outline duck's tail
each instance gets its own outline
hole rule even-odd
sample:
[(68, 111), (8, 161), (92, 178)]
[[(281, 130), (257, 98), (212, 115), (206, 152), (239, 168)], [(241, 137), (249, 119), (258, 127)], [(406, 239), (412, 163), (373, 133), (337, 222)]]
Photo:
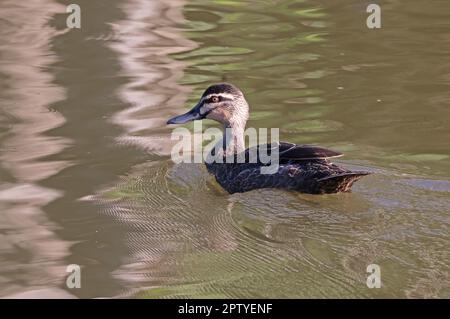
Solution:
[(330, 176), (317, 180), (318, 184), (318, 193), (329, 193), (348, 192), (351, 188), (354, 182), (355, 182), (364, 176), (371, 174), (370, 172), (360, 171), (354, 172), (349, 172), (336, 175)]

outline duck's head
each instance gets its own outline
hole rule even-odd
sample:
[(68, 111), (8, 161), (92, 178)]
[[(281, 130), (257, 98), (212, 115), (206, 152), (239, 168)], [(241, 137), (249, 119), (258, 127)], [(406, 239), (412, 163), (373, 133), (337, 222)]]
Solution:
[(196, 105), (188, 112), (184, 114), (176, 116), (168, 120), (166, 124), (180, 124), (195, 120), (208, 119), (214, 120), (226, 126), (239, 126), (244, 127), (249, 115), (249, 107), (242, 92), (232, 84), (224, 83), (213, 85), (207, 88)]

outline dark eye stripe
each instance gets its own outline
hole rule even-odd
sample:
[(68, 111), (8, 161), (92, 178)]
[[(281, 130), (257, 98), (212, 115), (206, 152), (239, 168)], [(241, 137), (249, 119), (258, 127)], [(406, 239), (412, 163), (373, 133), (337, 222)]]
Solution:
[(203, 102), (206, 103), (214, 103), (213, 100), (214, 98), (218, 98), (220, 103), (220, 101), (231, 101), (232, 99), (218, 95), (219, 96), (212, 96)]
[(220, 97), (216, 96), (213, 96), (204, 101), (207, 103), (214, 103), (214, 98), (219, 98), (219, 101), (221, 101)]

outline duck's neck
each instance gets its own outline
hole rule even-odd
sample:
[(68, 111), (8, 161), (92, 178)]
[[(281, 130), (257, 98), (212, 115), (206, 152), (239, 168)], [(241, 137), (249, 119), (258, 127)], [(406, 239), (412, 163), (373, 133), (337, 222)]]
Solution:
[(245, 141), (244, 137), (245, 125), (245, 121), (241, 121), (243, 122), (238, 122), (228, 123), (224, 125), (224, 130), (222, 144), (224, 152), (227, 156), (239, 153), (245, 150)]

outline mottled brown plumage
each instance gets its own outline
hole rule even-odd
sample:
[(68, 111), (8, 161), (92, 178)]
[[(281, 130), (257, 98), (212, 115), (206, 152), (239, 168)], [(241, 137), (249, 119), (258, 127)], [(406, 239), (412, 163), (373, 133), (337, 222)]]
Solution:
[(268, 145), (261, 145), (257, 148), (266, 147), (270, 150), (278, 146), (279, 152), (279, 167), (276, 173), (272, 174), (261, 174), (261, 167), (270, 165), (270, 163), (265, 164), (258, 159), (255, 163), (250, 162), (249, 149), (245, 150), (245, 163), (226, 163), (206, 163), (208, 171), (214, 175), (218, 183), (230, 193), (243, 192), (261, 188), (275, 188), (292, 190), (304, 193), (317, 194), (344, 192), (349, 191), (354, 182), (370, 173), (359, 171), (350, 171), (329, 162), (327, 158), (338, 157), (343, 154), (323, 148), (310, 145), (299, 145), (282, 142), (278, 144)]
[[(225, 134), (222, 142), (223, 148), (222, 160), (206, 163), (208, 171), (213, 174), (220, 185), (230, 193), (243, 192), (261, 188), (279, 188), (314, 194), (345, 192), (349, 191), (354, 182), (371, 173), (360, 171), (351, 171), (331, 163), (328, 159), (342, 156), (341, 153), (313, 145), (300, 145), (284, 142), (260, 145), (255, 148), (244, 149), (244, 132), (249, 110), (248, 105), (241, 91), (233, 85), (224, 83), (210, 86), (203, 94), (198, 104), (188, 113), (170, 119), (167, 124), (175, 124), (207, 118), (215, 120), (223, 124), (230, 136)], [(271, 164), (259, 158), (260, 150), (269, 155), (278, 150), (278, 168), (273, 174), (261, 174), (261, 168)], [(232, 163), (226, 161), (230, 156), (236, 159), (241, 156), (246, 160), (240, 163), (236, 160)], [(215, 157), (214, 148), (209, 156)]]

